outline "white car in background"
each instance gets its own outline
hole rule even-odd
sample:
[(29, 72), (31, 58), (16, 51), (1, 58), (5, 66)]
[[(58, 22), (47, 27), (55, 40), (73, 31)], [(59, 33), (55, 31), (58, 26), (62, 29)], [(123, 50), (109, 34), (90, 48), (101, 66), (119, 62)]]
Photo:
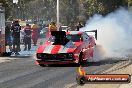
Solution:
[(41, 30), (40, 31), (40, 38), (45, 38), (46, 36), (46, 32), (48, 31), (48, 27), (46, 27)]

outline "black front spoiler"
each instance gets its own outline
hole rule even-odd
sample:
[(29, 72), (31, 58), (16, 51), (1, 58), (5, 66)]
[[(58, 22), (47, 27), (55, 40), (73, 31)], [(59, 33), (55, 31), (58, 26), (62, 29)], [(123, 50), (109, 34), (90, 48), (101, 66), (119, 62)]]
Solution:
[(41, 61), (50, 62), (61, 62), (70, 61), (74, 61), (76, 59), (71, 58), (73, 59), (51, 59), (47, 60), (43, 59), (37, 59), (37, 61)]

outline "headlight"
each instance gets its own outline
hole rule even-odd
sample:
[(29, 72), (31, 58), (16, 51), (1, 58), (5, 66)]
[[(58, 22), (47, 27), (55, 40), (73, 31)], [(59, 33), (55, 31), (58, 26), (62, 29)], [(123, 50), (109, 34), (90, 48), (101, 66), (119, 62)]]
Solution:
[(63, 58), (67, 58), (67, 55), (65, 54), (64, 53)]
[(71, 53), (70, 52), (67, 56), (67, 58), (73, 58), (73, 54)]
[(38, 53), (37, 56), (37, 58), (41, 58), (42, 56), (42, 55)]

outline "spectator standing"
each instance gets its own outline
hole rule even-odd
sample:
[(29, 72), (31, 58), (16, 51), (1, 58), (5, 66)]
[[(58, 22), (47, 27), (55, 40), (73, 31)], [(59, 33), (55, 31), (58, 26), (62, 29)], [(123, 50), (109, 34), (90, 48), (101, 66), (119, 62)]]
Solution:
[(20, 26), (18, 21), (14, 21), (11, 27), (12, 34), (13, 40), (13, 52), (17, 55), (19, 55), (18, 51), (19, 53), (21, 51), (20, 46), (20, 34), (21, 26)]
[(82, 22), (78, 22), (77, 27), (77, 31), (81, 30), (79, 29), (83, 27), (84, 26), (80, 23)]
[(36, 21), (33, 22), (35, 23), (31, 26), (32, 32), (32, 38), (34, 46), (36, 46), (39, 36), (39, 27)]
[(31, 48), (31, 26), (29, 24), (26, 24), (25, 28), (24, 26), (24, 44), (25, 46), (24, 51), (28, 49), (29, 51)]
[(46, 38), (47, 40), (50, 36), (50, 32), (53, 31), (57, 31), (57, 27), (55, 22), (51, 22), (48, 27), (48, 31), (46, 33)]
[(52, 31), (57, 31), (57, 27), (55, 22), (51, 22), (49, 25), (49, 29), (50, 33)]
[(10, 30), (11, 26), (9, 23), (7, 23), (5, 29), (5, 35), (6, 47), (8, 45), (11, 52), (12, 52), (12, 42), (11, 29)]

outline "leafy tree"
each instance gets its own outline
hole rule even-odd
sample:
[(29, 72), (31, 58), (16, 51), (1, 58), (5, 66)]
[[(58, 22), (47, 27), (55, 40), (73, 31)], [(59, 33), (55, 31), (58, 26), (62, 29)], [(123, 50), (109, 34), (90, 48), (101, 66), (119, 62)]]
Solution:
[(7, 19), (11, 18), (11, 11), (10, 13), (11, 7), (10, 9), (11, 5), (12, 7), (11, 0), (0, 0), (0, 3), (2, 3), (2, 5), (5, 9), (5, 18)]
[(128, 6), (132, 6), (132, 0), (128, 0)]
[(95, 14), (99, 14), (106, 15), (111, 12), (115, 10), (121, 6), (126, 6), (127, 2), (123, 0), (80, 0), (81, 3), (83, 3), (83, 7), (85, 11), (85, 17), (89, 18), (90, 17)]
[[(100, 14), (105, 15), (113, 11), (121, 6), (130, 6), (132, 4), (132, 0), (60, 0), (60, 4), (59, 2), (60, 8), (60, 21), (61, 23), (66, 25), (70, 24), (70, 22), (84, 21), (90, 17), (95, 14)], [(5, 5), (6, 13), (6, 19), (10, 19), (19, 18), (24, 19), (43, 20), (51, 20), (56, 21), (56, 7), (57, 1), (55, 0), (17, 0), (20, 1), (16, 4), (13, 4), (12, 0), (0, 0), (3, 4), (4, 7)]]

